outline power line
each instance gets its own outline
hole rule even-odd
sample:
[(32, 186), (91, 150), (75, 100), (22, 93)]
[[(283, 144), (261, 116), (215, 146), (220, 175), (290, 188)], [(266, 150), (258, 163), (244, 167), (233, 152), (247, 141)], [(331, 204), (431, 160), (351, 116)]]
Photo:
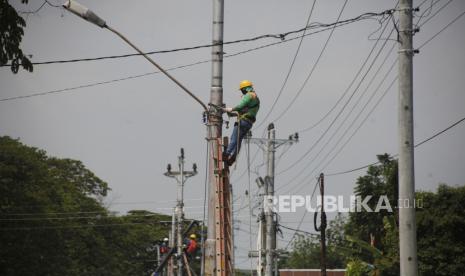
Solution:
[[(388, 40), (386, 40), (383, 46), (378, 52), (376, 56), (363, 76), (361, 80), (357, 86), (349, 97), (335, 117), (326, 129), (318, 139), (312, 145), (300, 158), (285, 169), (278, 173), (280, 174), (291, 169), (292, 168), (301, 161), (313, 150), (329, 131), (333, 126), (341, 115), (350, 102), (360, 86), (363, 81), (373, 66), (376, 60), (379, 56), (383, 49), (387, 41)], [(385, 27), (386, 29), (387, 25), (387, 23)], [(382, 34), (381, 32), (380, 36), (380, 38)], [(373, 46), (376, 47), (376, 44)], [(379, 40), (378, 38), (377, 43)]]
[[(343, 120), (334, 132), (327, 140), (326, 142), (316, 154), (305, 167), (309, 167), (320, 155), (323, 151), (329, 144), (347, 121), (352, 113), (359, 104), (373, 82), (383, 67), (389, 57), (397, 44), (393, 44), (390, 50), (373, 76), (367, 86), (365, 90), (361, 93), (359, 97), (352, 107), (350, 111), (346, 114)], [(380, 82), (378, 86), (371, 95), (365, 104), (360, 110), (352, 122), (346, 129), (340, 137), (334, 146), (322, 160), (325, 160), (352, 127), (355, 123), (379, 90), (381, 86), (384, 82), (393, 69), (396, 62), (394, 62), (391, 66), (388, 71)], [(385, 42), (380, 51), (373, 61), (372, 66), (378, 58), (379, 54), (386, 44)], [(366, 76), (366, 73), (356, 88), (357, 91)], [(379, 100), (368, 116), (371, 114), (380, 102)], [(386, 91), (383, 96), (384, 96), (391, 87), (393, 82)], [(305, 171), (306, 170), (302, 170), (299, 175)], [(371, 70), (371, 65), (367, 72)], [(386, 43), (389, 40), (385, 40)]]
[[(145, 52), (144, 55), (160, 54), (171, 53), (175, 52), (188, 51), (205, 48), (209, 48), (220, 45), (229, 45), (247, 42), (251, 42), (268, 38), (280, 39), (281, 41), (286, 41), (287, 36), (303, 32), (307, 30), (311, 30), (319, 28), (334, 28), (359, 21), (369, 19), (378, 16), (382, 16), (392, 11), (389, 10), (377, 13), (371, 12), (362, 14), (356, 17), (332, 23), (322, 23), (316, 22), (299, 29), (277, 34), (267, 34), (249, 38), (241, 39), (220, 43), (216, 43), (179, 48)], [(58, 60), (39, 62), (33, 62), (32, 65), (41, 65), (52, 64), (69, 63), (104, 60), (109, 59), (117, 59), (138, 56), (143, 55), (139, 53), (134, 53), (132, 54), (128, 54), (105, 56), (90, 58), (85, 58), (62, 60)], [(12, 66), (11, 64), (0, 65), (0, 67)], [(315, 34), (320, 31), (316, 31), (309, 34)]]
[[(343, 98), (348, 91), (348, 88), (347, 90), (343, 95), (333, 107), (321, 120), (311, 127), (312, 128), (314, 127), (323, 121), (334, 109)], [(239, 179), (243, 177), (245, 174), (246, 170), (244, 170), (244, 172), (240, 175)], [(385, 14), (391, 15), (391, 10), (387, 10)], [(258, 149), (254, 156), (253, 160), (255, 160), (255, 158), (258, 152)], [(365, 64), (360, 68), (359, 73), (360, 73), (363, 68), (363, 67)], [(371, 54), (370, 52), (370, 54), (365, 62), (366, 63)], [(310, 130), (310, 128), (303, 130), (304, 131)], [(331, 34), (328, 38), (327, 43), (331, 36)], [(353, 83), (358, 75), (358, 73), (356, 77), (355, 76)], [(271, 111), (266, 115), (267, 118)], [(371, 52), (373, 52), (373, 51), (375, 47), (374, 46)], [(263, 121), (259, 126), (263, 124), (264, 120)], [(381, 25), (383, 22), (384, 21), (381, 21)], [(339, 18), (340, 16), (341, 14), (339, 14)], [(321, 54), (320, 52), (320, 56), (321, 58)], [(321, 51), (324, 51), (324, 47), (323, 50)], [(334, 30), (333, 28), (332, 31)], [(375, 46), (377, 45), (376, 43)], [(281, 95), (281, 90), (280, 93)], [(300, 90), (299, 93), (301, 92)], [(342, 13), (342, 9), (341, 12)], [(345, 4), (344, 5), (345, 7)], [(286, 79), (287, 81), (287, 78)], [(307, 79), (308, 81), (308, 78)], [(305, 87), (305, 84), (304, 85)], [(284, 88), (284, 85), (283, 86)], [(350, 89), (350, 86), (349, 87)], [(302, 88), (303, 90), (303, 87)], [(272, 108), (273, 110), (273, 107)], [(265, 131), (264, 132), (265, 134)]]
[(19, 14), (35, 14), (39, 12), (46, 4), (52, 7), (59, 8), (61, 8), (61, 6), (50, 3), (48, 0), (45, 0), (41, 5), (40, 7), (33, 11), (18, 11)]
[(464, 11), (456, 17), (449, 23), (445, 26), (438, 32), (434, 35), (419, 46), (418, 49), (420, 49), (427, 44), (432, 40), (435, 38), (446, 29), (449, 27), (459, 19), (465, 14), (465, 11)]
[(365, 66), (375, 49), (377, 44), (381, 38), (381, 34), (380, 36), (376, 41), (370, 52), (365, 60), (360, 67), (349, 86), (341, 96), (326, 114), (315, 123), (303, 129), (298, 131), (300, 133), (306, 132), (311, 130), (313, 129), (326, 119), (335, 109), (350, 90), (350, 88), (353, 85)]
[[(358, 118), (363, 112), (373, 98), (377, 93), (384, 82), (391, 72), (395, 65), (397, 61), (391, 65), (391, 67), (385, 75), (379, 84), (372, 96), (362, 109), (358, 114), (356, 118), (353, 120), (351, 124), (336, 143), (336, 144), (325, 156), (322, 160), (319, 165), (315, 166), (313, 170), (309, 174), (305, 176), (305, 179), (313, 175), (313, 174), (317, 169), (331, 153), (337, 146), (340, 142), (357, 120)], [(350, 141), (364, 124), (366, 121), (377, 107), (385, 96), (390, 90), (397, 79), (397, 77), (392, 80), (392, 81), (381, 97), (379, 98), (377, 102), (372, 108), (349, 138), (336, 153), (325, 165), (320, 171), (323, 171), (324, 168), (337, 157), (342, 150)], [(303, 180), (301, 183), (293, 186), (289, 190), (289, 192), (295, 188), (300, 186), (304, 184)], [(291, 182), (298, 178), (297, 176), (293, 178)], [(300, 175), (305, 171), (303, 170), (297, 175)], [(308, 166), (315, 160), (314, 158)]]
[[(118, 217), (114, 216), (101, 216), (97, 214), (96, 216), (86, 216), (82, 217), (82, 216), (75, 217), (71, 216), (65, 217), (42, 217), (10, 218), (0, 218), (0, 221), (31, 221), (52, 220), (70, 220), (89, 219), (117, 219), (124, 218), (145, 217), (149, 217), (158, 216), (161, 214), (154, 214), (134, 215), (130, 215)], [(48, 214), (43, 214), (46, 215)]]
[(31, 231), (41, 230), (60, 229), (68, 229), (85, 228), (106, 227), (125, 226), (146, 225), (154, 224), (154, 222), (138, 222), (136, 223), (128, 223), (106, 224), (98, 224), (78, 225), (56, 226), (48, 226), (26, 227), (12, 227), (0, 228), (0, 231), (18, 231), (22, 230)]
[[(278, 117), (275, 121), (279, 119), (290, 107), (302, 91), (317, 65), (321, 57), (324, 52), (329, 41), (332, 36), (333, 33), (336, 26), (335, 25), (332, 29), (331, 27), (331, 32), (326, 41), (324, 47), (323, 47), (317, 60), (314, 64), (313, 67), (303, 85), (297, 94), (291, 102), (291, 103), (283, 113), (279, 116)], [(298, 49), (296, 54), (292, 63), (290, 69), (281, 89), (271, 109), (268, 113), (265, 118), (266, 119), (270, 114), (281, 94), (289, 76), (298, 53)], [(344, 22), (339, 20), (345, 7), (347, 3), (347, 0), (346, 0), (339, 14), (336, 22)], [(308, 20), (309, 20), (313, 10), (315, 2), (314, 2), (311, 9)], [(386, 14), (390, 14), (392, 10), (388, 10), (383, 13)], [(255, 158), (258, 152), (258, 149), (253, 158), (255, 161)], [(265, 129), (262, 135), (262, 137), (265, 135), (266, 129)], [(258, 126), (262, 125), (265, 120), (263, 120), (261, 124), (258, 125)], [(298, 48), (299, 50), (301, 42), (300, 43)], [(245, 171), (244, 173), (240, 176), (244, 175)], [(304, 35), (302, 37), (306, 35), (304, 33)]]
[[(430, 42), (446, 29), (449, 27), (465, 14), (465, 11), (464, 11), (456, 17), (439, 31), (419, 46), (418, 49), (422, 48)], [(452, 125), (439, 133), (438, 133), (416, 145), (414, 146), (416, 147), (421, 145), (433, 139), (451, 128), (455, 126), (463, 121), (463, 119), (462, 119)], [(379, 162), (376, 162), (371, 164), (360, 167), (353, 169), (337, 173), (330, 174), (329, 176), (344, 174), (349, 173), (363, 169), (364, 169), (372, 165), (374, 165), (378, 163)], [(440, 11), (452, 1), (449, 1), (444, 5), (435, 13), (424, 22), (421, 25), (421, 26), (425, 24), (433, 17), (437, 15), (439, 11)], [(421, 16), (420, 19), (422, 18)]]
[[(60, 93), (67, 92), (83, 88), (87, 88), (95, 86), (101, 85), (138, 78), (160, 73), (159, 71), (152, 72), (136, 75), (115, 79), (87, 84), (61, 89), (54, 90), (43, 92), (34, 93), (27, 95), (10, 97), (6, 98), (0, 99), (0, 102), (34, 97)], [(287, 43), (298, 38), (297, 37), (286, 40), (268, 44), (253, 48), (252, 48), (232, 54), (225, 55), (224, 58), (233, 57), (248, 53), (266, 48), (284, 43)], [(199, 61), (192, 63), (169, 68), (165, 71), (170, 71), (185, 68), (202, 64), (210, 62), (210, 58), (209, 60), (205, 60)], [(329, 28), (325, 29), (306, 34), (304, 35), (306, 36), (314, 34), (328, 30)], [(346, 23), (338, 26), (339, 27), (350, 23)]]
[(297, 232), (303, 233), (308, 235), (315, 236), (319, 237), (321, 235), (313, 233), (306, 231), (298, 229), (292, 228), (287, 226), (281, 225), (283, 224), (278, 224), (278, 226), (282, 227), (282, 228)]
[[(397, 80), (396, 76), (391, 82), (391, 83), (372, 108), (359, 125), (351, 135), (346, 141), (339, 149), (336, 153), (319, 171), (323, 171), (340, 153), (351, 140), (364, 124), (371, 115), (373, 111), (374, 111), (390, 90), (393, 85)], [(331, 151), (321, 160), (324, 161), (337, 146), (344, 136), (345, 136), (356, 121), (356, 119), (355, 119), (350, 126), (344, 133), (333, 148), (332, 147)], [(398, 62), (396, 60), (391, 68)], [(318, 167), (324, 162), (319, 162), (321, 163), (315, 167)], [(361, 112), (357, 115), (357, 120), (361, 113)], [(390, 73), (388, 71), (388, 73), (385, 77)], [(384, 82), (385, 78), (384, 78), (382, 82)], [(366, 106), (364, 106), (363, 109), (364, 110)]]
[[(332, 108), (319, 120), (314, 124), (308, 127), (298, 131), (300, 133), (308, 131), (316, 127), (317, 126), (328, 117), (348, 92), (348, 88), (344, 94), (340, 97)], [(420, 17), (417, 23), (423, 18), (427, 16), (423, 15), (429, 10), (431, 14), (432, 7), (442, 0), (438, 0), (433, 5), (433, 0), (430, 7), (424, 11), (422, 15)], [(422, 26), (433, 17), (446, 6), (452, 1), (449, 1), (446, 5), (442, 6), (433, 16), (423, 23), (419, 26)], [(354, 78), (353, 82), (355, 81), (356, 77), (360, 74), (362, 69), (368, 60), (368, 59), (370, 55), (369, 55), (363, 64)], [(419, 6), (419, 7), (423, 5), (427, 0), (424, 0)], [(350, 88), (353, 83), (348, 87)], [(398, 4), (397, 3), (395, 8), (396, 8)], [(371, 52), (375, 49), (373, 48)]]
[[(311, 70), (300, 89), (294, 97), (289, 104), (284, 110), (284, 111), (279, 114), (273, 121), (275, 122), (279, 120), (289, 109), (294, 103), (301, 93), (305, 87), (308, 81), (312, 75), (325, 51), (328, 44), (334, 32), (335, 28), (333, 27), (317, 59), (313, 65)], [(348, 1), (349, 0), (346, 0), (339, 14), (336, 22), (338, 22), (345, 8)]]
[[(465, 117), (464, 117), (446, 128), (427, 138), (418, 143), (413, 147), (416, 148), (434, 139), (463, 122), (464, 120), (465, 122)], [(379, 161), (377, 162), (371, 163), (371, 164), (356, 168), (344, 171), (331, 173), (329, 174), (325, 174), (325, 176), (335, 176), (349, 173), (357, 171), (363, 169), (367, 168), (367, 167), (375, 165), (379, 163)], [(393, 156), (397, 156), (397, 154)]]
[[(430, 16), (420, 25), (419, 25), (420, 27), (424, 25), (437, 15), (440, 12), (452, 2), (452, 0), (449, 0), (449, 1), (439, 8), (434, 14)], [(437, 0), (439, 1), (434, 2), (429, 9), (431, 9), (430, 12), (432, 11), (432, 7), (442, 0)], [(420, 16), (419, 20), (418, 20), (417, 24), (419, 24), (418, 22), (425, 16)]]
[[(305, 30), (302, 35), (295, 53), (289, 69), (281, 87), (276, 98), (275, 99), (271, 107), (265, 117), (263, 118), (261, 123), (254, 128), (256, 128), (260, 127), (266, 120), (269, 116), (273, 110), (279, 99), (286, 85), (290, 75), (294, 67), (294, 65), (296, 61), (305, 36)], [(316, 0), (314, 0), (308, 15), (307, 20), (305, 26), (308, 26), (316, 3)]]
[[(291, 238), (285, 247), (285, 249), (286, 251), (294, 239), (296, 235), (298, 230), (300, 230), (300, 228), (306, 215), (309, 212), (305, 212), (304, 210), (304, 213), (300, 221), (296, 230)], [(316, 189), (320, 182), (320, 178), (318, 178), (314, 186), (312, 194), (310, 200), (312, 199), (316, 191)]]
[[(312, 129), (318, 125), (332, 113), (332, 112), (339, 103), (341, 101), (348, 91), (347, 89), (346, 92), (341, 96), (333, 107), (316, 123), (307, 128), (303, 129), (298, 132), (301, 133)], [(439, 0), (433, 4), (433, 2), (431, 3), (431, 7), (428, 8), (421, 16), (418, 21), (419, 21), (423, 18), (425, 13), (429, 10), (431, 14), (431, 10), (432, 8), (437, 2), (441, 1)], [(448, 4), (451, 2), (449, 1), (448, 3), (439, 9), (439, 11), (434, 14), (433, 17)], [(368, 58), (367, 59), (360, 69), (358, 74), (356, 75), (358, 76), (366, 62), (367, 62)], [(426, 1), (427, 0), (425, 0), (418, 6), (422, 6)], [(427, 21), (422, 24), (423, 25), (428, 21), (430, 20), (430, 17)], [(374, 49), (373, 47), (372, 52)], [(397, 8), (397, 3), (396, 6)], [(355, 77), (354, 80), (355, 82)]]
[[(373, 108), (358, 127), (344, 144), (332, 158), (324, 166), (321, 170), (324, 170), (337, 156), (353, 137), (361, 127), (368, 118), (373, 111), (375, 109)], [(392, 82), (388, 89), (378, 101), (375, 106), (376, 107), (387, 92), (394, 83), (394, 81), (398, 78), (395, 78)], [(436, 13), (431, 16), (433, 17), (428, 18), (428, 20), (422, 23), (421, 26), (422, 26), (438, 13), (437, 11)], [(418, 20), (417, 25), (419, 22), (423, 17), (422, 15)], [(345, 133), (341, 136), (344, 136), (347, 133), (349, 129), (347, 129)], [(328, 153), (323, 160), (324, 160), (328, 157), (330, 153)], [(367, 167), (369, 166), (365, 166), (357, 169), (361, 169)], [(444, 6), (439, 9), (439, 11), (443, 9), (445, 7)], [(341, 138), (337, 143), (338, 144), (342, 139), (342, 137)], [(391, 70), (394, 65), (393, 63), (390, 70)], [(335, 149), (336, 145), (331, 151)], [(431, 9), (433, 5), (433, 3), (432, 2)], [(449, 1), (446, 5), (450, 3)], [(435, 4), (440, 1), (437, 1)], [(355, 123), (355, 120), (352, 122)], [(361, 113), (359, 113), (358, 117)], [(387, 76), (386, 74), (385, 79)]]
[[(388, 93), (397, 79), (397, 77), (395, 77), (390, 84), (383, 94), (378, 100), (376, 104), (374, 105), (370, 111), (349, 138), (336, 153), (319, 171), (323, 171), (339, 154), (342, 150), (350, 141), (364, 124), (366, 121), (377, 107), (386, 94)], [(310, 177), (317, 169), (321, 164), (322, 163), (321, 161), (320, 165), (315, 166), (315, 168), (305, 177)], [(294, 186), (289, 190), (289, 192), (296, 187), (298, 187), (305, 184), (304, 180), (301, 183)], [(325, 160), (334, 149), (335, 147), (322, 159)], [(390, 73), (388, 71), (388, 73), (385, 77)], [(339, 142), (339, 140), (336, 145), (336, 147)], [(340, 140), (341, 140), (343, 136), (342, 136)], [(384, 82), (384, 78), (383, 81), (381, 82)], [(368, 167), (369, 165), (365, 166)]]
[[(338, 128), (317, 154), (310, 162), (307, 166), (303, 167), (301, 171), (290, 180), (286, 186), (283, 186), (276, 190), (279, 190), (287, 186), (298, 178), (301, 174), (305, 172), (307, 167), (316, 160), (316, 159), (333, 138), (349, 117), (349, 116), (360, 101), (362, 97), (367, 91), (369, 87), (376, 77), (392, 52), (394, 48), (395, 44), (393, 46), (388, 53), (375, 73), (371, 79), (368, 86), (363, 93), (358, 99), (356, 105), (355, 103), (350, 112), (343, 121)], [(343, 94), (336, 103), (330, 111), (322, 118), (325, 118), (338, 104), (345, 96), (353, 85), (357, 79), (360, 75), (363, 69), (368, 62), (375, 49), (384, 33), (388, 25), (386, 24), (372, 48), (370, 52), (356, 74), (351, 82)], [(386, 45), (388, 40), (384, 40), (384, 42), (382, 46), (373, 60), (369, 68), (360, 81), (354, 92), (356, 92), (379, 56), (382, 51)], [(297, 186), (303, 185), (305, 182), (305, 180), (296, 185), (292, 186), (289, 191), (293, 189)], [(374, 95), (379, 89), (384, 79), (373, 94)], [(390, 19), (388, 18), (384, 21), (386, 22)], [(390, 35), (392, 34), (393, 30), (392, 28)], [(362, 112), (368, 103), (367, 103), (361, 112)], [(304, 178), (310, 177), (310, 174)], [(281, 175), (285, 170), (280, 172)], [(353, 93), (349, 100), (349, 102), (353, 95)], [(349, 104), (347, 101), (345, 105)], [(391, 68), (389, 71), (392, 70), (392, 65)], [(328, 127), (327, 131), (330, 129)], [(326, 134), (324, 132), (323, 136)], [(318, 143), (319, 141), (315, 142)]]

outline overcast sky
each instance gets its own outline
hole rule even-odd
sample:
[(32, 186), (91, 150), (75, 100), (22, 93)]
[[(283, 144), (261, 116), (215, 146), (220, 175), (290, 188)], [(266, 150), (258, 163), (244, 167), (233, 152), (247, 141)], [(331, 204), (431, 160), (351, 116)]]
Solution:
[[(162, 74), (146, 74), (157, 71), (144, 58), (136, 57), (34, 66), (34, 73), (23, 72), (13, 75), (8, 67), (0, 68), (0, 99), (66, 89), (62, 92), (21, 99), (0, 101), (0, 134), (18, 138), (25, 144), (46, 150), (52, 156), (81, 160), (87, 167), (108, 183), (112, 190), (106, 202), (111, 210), (123, 213), (132, 209), (142, 209), (169, 214), (176, 201), (176, 181), (163, 176), (168, 162), (176, 166), (180, 147), (185, 148), (187, 169), (197, 162), (200, 173), (186, 182), (185, 192), (187, 217), (202, 219), (206, 149), (206, 129), (202, 122), (202, 108)], [(316, 176), (321, 172), (328, 174), (346, 171), (375, 162), (377, 153), (397, 154), (397, 82), (387, 89), (397, 75), (395, 30), (386, 42), (393, 27), (393, 20), (378, 21), (371, 19), (349, 24), (335, 29), (323, 52), (330, 30), (305, 37), (286, 83), (286, 78), (300, 41), (290, 34), (283, 43), (224, 59), (224, 102), (231, 107), (241, 99), (237, 90), (240, 80), (248, 79), (253, 82), (261, 101), (261, 108), (253, 134), (259, 138), (269, 122), (275, 122), (277, 138), (286, 138), (290, 134), (300, 130), (300, 142), (290, 147), (282, 147), (277, 151), (278, 160), (275, 186), (278, 194), (311, 194)], [(414, 91), (415, 141), (420, 142), (465, 117), (465, 77), (465, 16), (460, 18), (423, 47), (414, 58)], [(81, 0), (87, 6), (145, 51), (165, 50), (211, 44), (212, 1), (159, 1)], [(133, 53), (132, 49), (108, 30), (99, 28), (61, 9), (46, 5), (36, 13), (28, 15), (22, 46), (24, 53), (32, 55), (32, 62), (89, 58)], [(313, 1), (293, 0), (236, 0), (225, 2), (225, 41), (229, 41), (297, 30), (305, 26)], [(415, 150), (416, 189), (434, 191), (440, 183), (465, 185), (465, 146), (465, 126), (461, 124)], [(247, 254), (250, 240), (248, 197), (244, 196), (249, 184), (246, 170), (247, 154), (244, 146), (237, 167), (232, 167), (232, 179), (236, 209), (240, 209), (236, 218), (236, 265), (248, 268)], [(414, 47), (420, 46), (465, 11), (465, 2), (461, 1), (414, 1), (414, 6), (422, 5), (414, 20), (424, 24), (414, 38)], [(170, 72), (206, 103), (210, 100), (211, 62), (206, 62)], [(210, 60), (211, 49), (203, 49), (151, 55), (164, 69)], [(367, 12), (381, 12), (395, 7), (397, 1), (377, 0), (349, 0), (342, 13), (341, 20), (356, 17)], [(310, 22), (334, 23), (344, 4), (342, 0), (316, 1)], [(326, 178), (327, 194), (347, 196), (351, 194), (357, 177), (366, 173), (361, 171)], [(254, 145), (250, 145), (252, 195), (256, 194), (255, 177), (265, 175), (264, 154)], [(255, 41), (224, 46), (227, 55), (281, 41), (272, 37)], [(292, 228), (298, 227), (303, 211), (296, 214), (281, 214), (281, 223)], [(18, 10), (35, 11), (44, 1), (35, 0), (26, 5), (14, 3)], [(283, 229), (284, 236), (277, 246), (285, 247), (294, 232)], [(300, 229), (313, 231), (312, 216), (307, 215)], [(326, 135), (322, 136), (353, 93), (353, 97)], [(377, 46), (354, 83), (350, 85), (371, 50)], [(284, 85), (282, 93), (268, 118), (264, 118)], [(253, 245), (255, 249), (256, 217), (252, 221)], [(378, 51), (382, 52), (366, 74)], [(334, 111), (325, 116), (344, 94)], [(302, 132), (323, 119), (315, 128)], [(55, 4), (61, 4), (59, 0), (49, 0)], [(223, 129), (228, 136), (232, 129)], [(297, 94), (295, 102), (287, 108)]]

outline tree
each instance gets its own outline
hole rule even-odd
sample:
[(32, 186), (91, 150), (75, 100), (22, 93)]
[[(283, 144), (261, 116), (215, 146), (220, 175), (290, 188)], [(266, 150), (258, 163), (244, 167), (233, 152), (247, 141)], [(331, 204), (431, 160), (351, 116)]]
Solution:
[(386, 154), (377, 156), (380, 164), (371, 166), (367, 169), (367, 174), (358, 178), (355, 189), (355, 194), (363, 199), (369, 197), (371, 197), (367, 205), (373, 210), (375, 210), (380, 198), (386, 195), (393, 212), (383, 209), (378, 212), (368, 212), (364, 210), (357, 212), (350, 213), (348, 222), (345, 227), (345, 234), (350, 237), (350, 248), (352, 248), (351, 260), (356, 263), (355, 267), (358, 267), (359, 261), (371, 265), (371, 267), (369, 275), (399, 275), (398, 254), (398, 242), (397, 215), (394, 204), (397, 202), (398, 194), (398, 166), (397, 161), (392, 159), (389, 155)]
[(115, 216), (101, 205), (100, 199), (106, 196), (109, 189), (108, 184), (96, 176), (79, 161), (68, 159), (60, 159), (47, 156), (45, 151), (23, 145), (18, 141), (5, 136), (0, 138), (0, 275), (149, 275), (155, 268), (155, 258), (154, 245), (166, 235), (168, 228), (160, 224), (159, 220), (169, 220), (169, 217), (145, 211), (133, 211), (125, 216)]
[[(420, 275), (462, 275), (465, 270), (465, 240), (462, 235), (465, 228), (465, 214), (462, 209), (465, 204), (465, 187), (452, 187), (442, 184), (438, 188), (436, 193), (430, 192), (416, 192), (416, 203), (415, 201), (417, 224), (418, 262)], [(355, 275), (399, 275), (399, 242), (398, 215), (393, 205), (394, 213), (384, 211), (378, 213), (359, 212), (350, 214), (348, 223), (345, 228), (347, 236), (351, 239), (354, 259), (349, 264), (363, 272)], [(381, 165), (370, 166), (365, 176), (360, 177), (357, 181), (356, 194), (363, 196), (371, 195), (376, 198), (383, 194), (388, 196), (390, 202), (397, 202), (397, 162), (388, 156), (378, 156)]]
[[(293, 248), (289, 256), (285, 265), (286, 267), (298, 269), (301, 268), (320, 268), (320, 242), (319, 235), (303, 235), (299, 234), (293, 244)], [(327, 268), (338, 268), (345, 267), (346, 259), (341, 250), (343, 247), (345, 242), (344, 233), (345, 217), (338, 213), (334, 220), (329, 223), (329, 227), (326, 231), (327, 241)]]
[[(362, 198), (372, 197), (368, 203), (369, 207), (374, 210), (381, 196), (387, 195), (389, 202), (393, 203), (397, 202), (398, 193), (397, 190), (398, 185), (397, 174), (398, 170), (397, 165), (397, 161), (392, 159), (389, 155), (377, 155), (380, 165), (371, 166), (368, 168), (367, 175), (358, 177), (354, 193)], [(362, 212), (355, 212), (350, 214), (348, 223), (346, 227), (347, 233), (361, 240), (372, 243), (378, 248), (383, 249), (382, 238), (385, 235), (383, 219), (386, 216), (394, 216), (395, 214), (386, 210), (381, 210), (381, 212), (367, 212), (363, 209)]]
[[(24, 55), (20, 46), (24, 32), (23, 28), (27, 25), (25, 21), (9, 3), (8, 0), (0, 0), (0, 66), (5, 65), (9, 62), (11, 62), (11, 69), (13, 73), (17, 73), (21, 65), (24, 69), (31, 72), (33, 71), (33, 66), (29, 59)], [(21, 0), (22, 4), (26, 4), (29, 0)]]
[(421, 206), (416, 209), (417, 219), (418, 252), (419, 270), (421, 275), (463, 275), (465, 268), (465, 239), (463, 233), (463, 229), (465, 229), (465, 214), (464, 210), (465, 202), (465, 186), (453, 187), (442, 184), (438, 188), (436, 193), (428, 192), (421, 192), (417, 193), (416, 197)]

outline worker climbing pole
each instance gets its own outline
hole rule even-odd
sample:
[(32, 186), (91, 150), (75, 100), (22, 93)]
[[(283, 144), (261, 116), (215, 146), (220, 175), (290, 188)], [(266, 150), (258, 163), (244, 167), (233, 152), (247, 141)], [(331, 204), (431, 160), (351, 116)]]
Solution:
[(234, 128), (231, 137), (230, 143), (223, 154), (223, 158), (229, 166), (233, 164), (238, 156), (241, 145), (243, 139), (250, 130), (256, 120), (256, 116), (260, 107), (260, 101), (254, 89), (252, 82), (248, 80), (243, 80), (239, 86), (239, 90), (243, 94), (241, 101), (237, 106), (224, 108), (224, 111), (231, 116), (237, 116), (237, 121), (234, 125)]

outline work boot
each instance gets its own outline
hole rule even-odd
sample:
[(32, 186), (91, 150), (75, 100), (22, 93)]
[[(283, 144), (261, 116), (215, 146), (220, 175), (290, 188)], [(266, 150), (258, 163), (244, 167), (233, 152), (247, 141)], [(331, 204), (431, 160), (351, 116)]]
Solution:
[(233, 156), (229, 156), (229, 159), (228, 157), (227, 162), (228, 166), (232, 166), (234, 163), (236, 159), (236, 155), (231, 155)]
[(223, 162), (227, 162), (229, 159), (229, 154), (228, 156), (227, 152), (223, 152), (222, 154), (222, 158)]

